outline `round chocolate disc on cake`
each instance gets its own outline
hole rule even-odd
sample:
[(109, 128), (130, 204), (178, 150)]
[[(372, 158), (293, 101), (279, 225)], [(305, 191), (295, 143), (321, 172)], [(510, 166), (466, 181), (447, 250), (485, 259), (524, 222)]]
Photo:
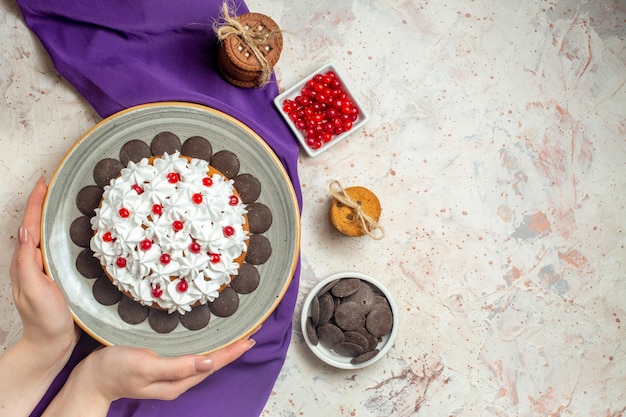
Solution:
[(237, 190), (244, 204), (248, 204), (252, 203), (258, 199), (260, 195), (261, 191), (261, 184), (259, 180), (254, 176), (248, 173), (244, 173), (239, 175), (235, 177), (234, 182), (234, 186)]
[(177, 135), (171, 132), (159, 132), (152, 140), (150, 146), (151, 152), (153, 156), (158, 156), (162, 155), (166, 153), (170, 155), (177, 151), (180, 152), (182, 147), (180, 139)]
[(175, 329), (180, 321), (180, 314), (176, 311), (169, 313), (165, 310), (151, 308), (149, 309), (148, 322), (151, 328), (158, 333), (169, 333)]
[(247, 294), (251, 293), (256, 290), (259, 284), (260, 280), (260, 276), (258, 270), (252, 265), (248, 263), (243, 263), (240, 269), (238, 274), (230, 284), (235, 291), (240, 294)]
[(267, 206), (262, 203), (257, 202), (247, 205), (248, 214), (247, 212), (248, 221), (250, 232), (255, 233), (263, 233), (267, 231), (270, 227), (272, 223), (273, 219), (271, 211)]
[(180, 321), (187, 329), (192, 330), (198, 330), (203, 328), (207, 326), (209, 322), (211, 317), (211, 313), (208, 305), (204, 304), (193, 308), (190, 312), (180, 316)]
[(130, 161), (134, 162), (138, 162), (144, 158), (150, 158), (152, 155), (150, 147), (147, 143), (141, 140), (132, 140), (127, 142), (120, 148), (119, 159), (123, 166), (127, 166)]
[(89, 216), (95, 216), (95, 209), (99, 206), (101, 198), (102, 198), (103, 190), (101, 187), (94, 185), (88, 185), (81, 189), (77, 194), (76, 201), (76, 205), (79, 211), (83, 214)]
[(211, 159), (210, 164), (212, 166), (223, 174), (226, 178), (232, 179), (236, 177), (239, 171), (240, 167), (240, 162), (236, 154), (230, 151), (226, 150), (222, 150), (214, 154)]
[(210, 161), (212, 156), (212, 147), (210, 143), (206, 138), (199, 136), (192, 136), (185, 140), (182, 146), (181, 154), (190, 157), (195, 158), (202, 159), (206, 161)]
[(92, 250), (88, 248), (86, 248), (77, 255), (76, 262), (76, 267), (79, 273), (86, 278), (97, 278), (105, 275), (104, 271), (98, 259), (94, 257), (94, 254)]
[(93, 236), (93, 232), (91, 228), (90, 217), (88, 216), (80, 216), (73, 221), (70, 226), (70, 237), (73, 243), (80, 247), (86, 248), (89, 247), (89, 243), (92, 236)]
[(268, 238), (263, 235), (254, 234), (250, 237), (246, 254), (245, 261), (251, 264), (256, 265), (264, 264), (268, 260), (272, 253), (271, 243)]
[(106, 276), (101, 276), (95, 280), (92, 290), (93, 295), (96, 300), (103, 305), (110, 306), (115, 304), (120, 301), (123, 295), (112, 283)]
[(93, 176), (94, 180), (99, 187), (103, 188), (110, 183), (111, 180), (119, 176), (120, 173), (123, 168), (123, 166), (119, 160), (111, 158), (104, 158), (97, 163), (94, 168), (93, 172)]
[(125, 322), (131, 324), (138, 324), (144, 322), (148, 316), (151, 309), (136, 302), (129, 298), (130, 297), (123, 296), (120, 301), (118, 305), (118, 313), (121, 319)]
[(210, 310), (213, 314), (219, 317), (226, 317), (230, 316), (235, 313), (238, 308), (239, 304), (239, 297), (236, 291), (229, 286), (224, 288), (224, 289), (216, 299), (212, 302), (208, 303)]

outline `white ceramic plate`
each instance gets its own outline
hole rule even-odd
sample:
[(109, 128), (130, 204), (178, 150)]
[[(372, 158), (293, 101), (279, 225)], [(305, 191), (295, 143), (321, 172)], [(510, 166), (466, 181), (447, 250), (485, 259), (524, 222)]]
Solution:
[[(328, 63), (315, 71), (293, 86), (274, 98), (273, 102), (300, 143), (302, 147), (309, 156), (314, 157), (327, 150), (353, 133), (365, 125), (369, 119), (367, 112), (352, 92), (348, 84), (347, 78), (341, 74), (337, 67), (330, 63)], [(353, 124), (352, 129), (335, 136), (330, 142), (322, 144), (320, 148), (314, 149), (306, 144), (306, 140), (303, 134), (295, 125), (288, 115), (283, 109), (283, 102), (287, 99), (295, 99), (300, 93), (305, 84), (317, 74), (323, 74), (330, 70), (334, 71), (338, 78), (342, 83), (343, 89), (359, 109), (360, 112), (357, 119)]]
[[(343, 369), (359, 369), (370, 365), (376, 362), (382, 358), (394, 344), (399, 329), (398, 322), (399, 312), (394, 298), (388, 289), (380, 282), (371, 276), (366, 274), (354, 271), (347, 271), (334, 274), (324, 279), (316, 284), (305, 299), (302, 310), (301, 321), (301, 326), (304, 338), (306, 343), (313, 353), (317, 357), (324, 362), (335, 367)], [(391, 308), (393, 316), (393, 326), (390, 333), (382, 337), (377, 347), (380, 351), (376, 356), (369, 360), (358, 364), (352, 364), (350, 357), (341, 356), (320, 343), (314, 345), (308, 336), (306, 327), (307, 320), (310, 315), (311, 302), (326, 285), (341, 278), (357, 278), (370, 283), (380, 290), (384, 295), (388, 302)]]
[[(279, 160), (267, 144), (254, 132), (238, 120), (208, 107), (186, 103), (170, 102), (144, 105), (131, 108), (103, 120), (82, 136), (64, 157), (50, 181), (42, 218), (42, 249), (46, 272), (60, 285), (78, 325), (104, 345), (122, 345), (149, 348), (164, 356), (175, 356), (190, 353), (203, 353), (215, 350), (250, 334), (267, 318), (278, 305), (290, 283), (297, 263), (300, 235), (299, 211), (294, 190), (290, 180)], [(261, 276), (259, 287), (250, 294), (240, 296), (240, 304), (235, 314), (227, 318), (212, 316), (209, 325), (200, 330), (189, 331), (180, 323), (172, 333), (162, 334), (152, 331), (147, 320), (136, 326), (121, 321), (116, 306), (105, 306), (94, 300), (91, 288), (95, 280), (84, 278), (75, 267), (76, 256), (82, 249), (74, 244), (69, 237), (69, 229), (72, 221), (81, 215), (76, 206), (76, 194), (85, 186), (95, 184), (92, 167), (103, 158), (119, 158), (120, 146), (132, 139), (140, 139), (149, 143), (156, 134), (168, 130), (178, 135), (182, 141), (196, 134), (209, 140), (215, 152), (226, 148), (238, 155), (241, 165), (240, 173), (251, 173), (259, 179), (262, 185), (262, 191), (258, 201), (267, 205), (273, 213), (273, 225), (263, 234), (271, 241), (273, 254), (265, 264), (257, 266)]]

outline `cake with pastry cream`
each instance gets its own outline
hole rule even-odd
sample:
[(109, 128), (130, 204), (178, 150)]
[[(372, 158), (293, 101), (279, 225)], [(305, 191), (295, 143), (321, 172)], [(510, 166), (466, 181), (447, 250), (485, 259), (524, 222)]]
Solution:
[(206, 160), (186, 157), (175, 152), (130, 163), (104, 189), (101, 202), (90, 222), (94, 233), (89, 245), (108, 277), (119, 290), (137, 302), (150, 307), (184, 314), (196, 306), (211, 302), (218, 298), (221, 290), (236, 277), (246, 255), (249, 233), (246, 207), (230, 179), (211, 166)]

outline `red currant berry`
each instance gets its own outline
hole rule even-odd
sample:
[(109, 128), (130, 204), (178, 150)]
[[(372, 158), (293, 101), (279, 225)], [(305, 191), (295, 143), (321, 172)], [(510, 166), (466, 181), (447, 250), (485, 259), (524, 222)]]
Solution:
[(326, 74), (322, 76), (322, 81), (325, 85), (329, 85), (332, 82), (333, 78), (327, 74)]
[(124, 208), (120, 208), (119, 212), (119, 216), (123, 218), (128, 218), (130, 215), (130, 211), (128, 209), (123, 207)]
[(203, 197), (201, 193), (197, 193), (193, 195), (192, 198), (193, 203), (198, 205), (202, 203), (203, 199)]
[(153, 242), (149, 239), (145, 239), (140, 242), (140, 247), (143, 251), (147, 251), (150, 250), (153, 244)]
[(175, 232), (179, 232), (179, 231), (183, 230), (184, 226), (183, 222), (179, 220), (177, 220), (172, 223), (172, 227)]
[(223, 233), (225, 237), (232, 237), (235, 233), (235, 228), (229, 225), (223, 228)]
[(107, 232), (103, 234), (102, 239), (105, 242), (111, 242), (113, 241), (113, 237), (111, 232)]
[(154, 298), (159, 298), (163, 295), (163, 291), (160, 286), (160, 284), (156, 284), (155, 288), (154, 286), (151, 293)]
[(152, 213), (156, 215), (161, 215), (163, 210), (163, 207), (159, 204), (154, 204), (152, 207)]
[(192, 253), (199, 253), (201, 249), (201, 244), (195, 241), (190, 244), (189, 248)]
[(142, 187), (138, 184), (134, 184), (130, 187), (138, 194), (142, 194), (144, 191)]
[(186, 292), (188, 289), (188, 285), (187, 281), (183, 280), (182, 280), (177, 284), (176, 288), (178, 292)]
[(317, 140), (316, 140), (313, 145), (312, 148), (316, 150), (317, 149), (319, 149), (322, 145), (321, 141)]
[(208, 177), (204, 177), (206, 178), (203, 178), (202, 182), (204, 186), (209, 187), (213, 185), (213, 181), (212, 178)]
[(331, 133), (326, 132), (321, 135), (322, 142), (327, 143), (331, 141), (333, 136), (332, 133)]
[(177, 183), (180, 179), (179, 174), (174, 172), (171, 172), (167, 174), (167, 180), (168, 182), (173, 184)]
[(239, 198), (237, 196), (233, 195), (232, 194), (229, 198), (229, 205), (232, 206), (236, 206), (239, 202)]
[(217, 253), (209, 253), (210, 262), (213, 264), (216, 264), (220, 262), (221, 256)]
[(165, 253), (160, 256), (160, 262), (164, 265), (166, 265), (170, 263), (171, 261), (171, 256), (168, 254)]
[(306, 143), (309, 147), (313, 148), (313, 145), (314, 147), (316, 141), (315, 137), (307, 137), (306, 139)]
[(121, 268), (125, 268), (127, 264), (127, 260), (123, 257), (118, 257), (116, 261), (116, 263), (117, 267)]
[(347, 131), (351, 130), (353, 123), (352, 125), (352, 121), (351, 121), (347, 120), (349, 121), (344, 121), (343, 127), (345, 131)]

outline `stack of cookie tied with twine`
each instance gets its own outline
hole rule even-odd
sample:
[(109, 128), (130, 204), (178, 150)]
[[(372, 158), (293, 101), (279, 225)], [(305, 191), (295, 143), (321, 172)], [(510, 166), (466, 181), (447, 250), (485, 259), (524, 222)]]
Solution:
[(257, 13), (247, 13), (236, 17), (229, 9), (228, 5), (224, 2), (222, 10), (222, 19), (214, 23), (214, 30), (221, 45), (218, 55), (218, 68), (223, 77), (230, 83), (236, 86), (245, 88), (262, 87), (269, 83), (273, 67), (279, 59), (283, 45), (283, 39), (281, 31), (276, 23), (268, 16)]

